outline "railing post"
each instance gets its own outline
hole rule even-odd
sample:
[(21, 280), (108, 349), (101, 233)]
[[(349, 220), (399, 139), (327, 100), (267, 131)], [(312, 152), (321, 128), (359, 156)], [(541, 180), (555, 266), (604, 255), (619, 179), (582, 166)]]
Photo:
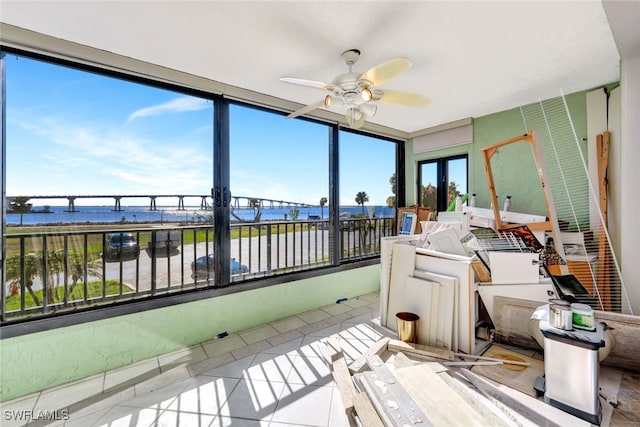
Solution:
[(272, 246), (272, 228), (271, 224), (267, 224), (267, 231), (266, 235), (267, 247), (266, 258), (267, 256), (267, 265), (266, 267), (269, 274), (272, 270), (272, 252), (271, 254)]
[(48, 252), (46, 236), (44, 234), (42, 237), (42, 270), (41, 274), (42, 286), (42, 293), (43, 297), (42, 299), (43, 313), (46, 313), (48, 311), (47, 307), (49, 303), (49, 299), (48, 278), (48, 270), (47, 265), (48, 261), (47, 250)]
[(151, 295), (156, 295), (156, 289), (157, 285), (156, 280), (157, 270), (156, 261), (156, 231), (152, 229), (151, 234), (151, 248), (150, 252), (151, 264), (151, 276), (150, 281), (151, 281), (150, 285)]

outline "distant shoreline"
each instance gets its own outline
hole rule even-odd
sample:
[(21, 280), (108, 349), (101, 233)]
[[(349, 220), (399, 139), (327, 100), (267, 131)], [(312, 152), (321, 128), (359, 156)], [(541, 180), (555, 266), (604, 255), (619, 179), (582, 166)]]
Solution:
[[(37, 206), (32, 213), (13, 213), (7, 212), (5, 219), (7, 227), (23, 227), (27, 226), (40, 227), (57, 227), (69, 225), (111, 225), (162, 224), (178, 224), (193, 225), (211, 223), (213, 218), (212, 210), (203, 210), (191, 207), (184, 210), (170, 209), (160, 207), (156, 210), (149, 210), (147, 206), (123, 206), (122, 211), (116, 211), (110, 206), (77, 206), (74, 212), (66, 212), (66, 206), (52, 206), (46, 216)], [(259, 216), (260, 222), (291, 221), (293, 214), (292, 210), (287, 208), (263, 208)], [(301, 208), (295, 212), (298, 220), (302, 221), (322, 219), (328, 219), (329, 209), (325, 206), (324, 208), (318, 207)], [(230, 221), (234, 224), (253, 221), (256, 217), (257, 211), (252, 209), (233, 209)], [(366, 215), (373, 211), (376, 218), (393, 217), (396, 209), (385, 206), (375, 205), (371, 206), (365, 205), (364, 210)], [(362, 206), (342, 206), (339, 213), (347, 217), (360, 216), (362, 212)]]

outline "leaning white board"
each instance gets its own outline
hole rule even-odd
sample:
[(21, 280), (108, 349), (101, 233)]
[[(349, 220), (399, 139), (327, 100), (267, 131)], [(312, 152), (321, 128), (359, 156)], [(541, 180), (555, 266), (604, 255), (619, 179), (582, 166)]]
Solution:
[(433, 345), (440, 348), (446, 348), (454, 352), (458, 352), (458, 320), (459, 316), (458, 301), (458, 279), (454, 277), (443, 275), (421, 270), (414, 270), (414, 277), (431, 281), (436, 282), (440, 284), (439, 293), (439, 302), (436, 321), (437, 325), (436, 341)]
[(400, 312), (409, 312), (417, 314), (420, 318), (417, 327), (417, 343), (457, 351), (457, 311), (456, 297), (457, 279), (455, 278), (422, 271), (416, 271), (418, 277), (406, 276), (402, 279), (395, 280), (394, 285), (390, 290), (386, 326), (393, 330), (397, 331), (396, 314)]

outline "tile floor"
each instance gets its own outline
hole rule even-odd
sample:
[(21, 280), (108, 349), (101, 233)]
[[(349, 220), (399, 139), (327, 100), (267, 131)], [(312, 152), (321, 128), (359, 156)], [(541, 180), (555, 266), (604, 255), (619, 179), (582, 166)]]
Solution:
[[(379, 310), (378, 293), (372, 293), (317, 309), (147, 360), (70, 384), (50, 389), (0, 404), (1, 426), (6, 427), (24, 425), (87, 426), (272, 426), (350, 426), (339, 394), (322, 353), (322, 339), (338, 334), (348, 364), (381, 337), (390, 334), (376, 323)], [(51, 422), (18, 421), (8, 414), (37, 415), (54, 409), (61, 420)]]
[[(323, 340), (330, 336), (338, 337), (347, 363), (357, 358), (372, 344), (383, 336), (396, 336), (378, 324), (379, 293), (371, 293), (270, 323), (111, 371), (73, 383), (46, 390), (0, 404), (0, 423), (3, 427), (52, 425), (57, 426), (127, 426), (192, 426), (201, 427), (289, 426), (350, 427), (341, 399), (323, 355)], [(607, 375), (601, 375), (601, 386), (616, 390), (619, 404), (617, 410), (609, 410), (603, 426), (640, 426), (640, 375), (606, 371)], [(57, 421), (29, 421), (23, 417), (43, 415), (42, 410), (58, 417)], [(21, 415), (22, 422), (14, 418)]]

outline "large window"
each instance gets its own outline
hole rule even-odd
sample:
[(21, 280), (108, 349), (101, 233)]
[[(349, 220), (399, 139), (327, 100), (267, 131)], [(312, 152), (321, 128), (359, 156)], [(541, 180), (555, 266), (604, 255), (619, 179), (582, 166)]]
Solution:
[(340, 207), (339, 211), (341, 235), (340, 236), (342, 256), (365, 255), (379, 252), (379, 242), (381, 235), (385, 235), (393, 226), (395, 215), (396, 199), (396, 144), (386, 140), (342, 130), (339, 134), (340, 146), (339, 152), (340, 164)]
[(285, 120), (282, 115), (256, 108), (232, 105), (230, 109), (230, 181), (231, 255), (245, 271), (253, 276), (261, 276), (312, 268), (329, 264), (328, 223), (329, 181), (329, 159), (328, 126), (303, 120)]
[(418, 197), (420, 206), (429, 207), (432, 212), (445, 211), (455, 202), (457, 195), (467, 195), (468, 177), (468, 164), (466, 155), (461, 156), (447, 157), (419, 162), (418, 169)]
[[(128, 306), (133, 311), (157, 306), (158, 297), (177, 298), (182, 301), (216, 295), (217, 288), (250, 281), (252, 287), (274, 284), (279, 277), (326, 267), (341, 268), (342, 263), (377, 258), (380, 237), (393, 233), (396, 142), (338, 130), (337, 126), (302, 119), (286, 120), (283, 114), (230, 101), (215, 95), (118, 75), (97, 69), (6, 50), (2, 54), (4, 152), (2, 182), (7, 197), (3, 202), (3, 278), (1, 315), (3, 324), (139, 301), (145, 306)], [(191, 292), (205, 288), (205, 294)]]

